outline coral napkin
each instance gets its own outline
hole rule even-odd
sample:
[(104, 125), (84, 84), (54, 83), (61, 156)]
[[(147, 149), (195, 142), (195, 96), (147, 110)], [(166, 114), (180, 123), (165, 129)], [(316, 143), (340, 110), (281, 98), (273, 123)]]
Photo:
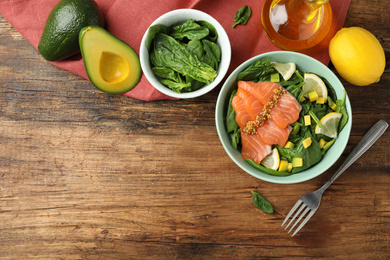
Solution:
[[(279, 50), (269, 41), (262, 28), (261, 21), (261, 11), (264, 0), (248, 0), (244, 1), (224, 0), (121, 0), (96, 0), (106, 19), (106, 29), (111, 33), (131, 46), (139, 53), (140, 43), (144, 33), (155, 19), (167, 12), (175, 9), (186, 8), (198, 9), (211, 15), (221, 23), (230, 38), (232, 49), (232, 59), (228, 74), (240, 64), (251, 57), (265, 52)], [(40, 38), (48, 15), (58, 0), (0, 0), (0, 14), (37, 49)], [(327, 65), (329, 61), (327, 46), (331, 38), (343, 25), (350, 2), (350, 0), (330, 0), (333, 12), (333, 30), (322, 43), (314, 48), (304, 52)], [(138, 85), (132, 90), (126, 93), (125, 96), (147, 101), (169, 98), (155, 89), (143, 75)], [(79, 55), (70, 59), (51, 63), (54, 65), (77, 74), (84, 78), (88, 79), (81, 56)], [(248, 5), (252, 11), (252, 15), (247, 24), (232, 28), (234, 14), (244, 5)]]

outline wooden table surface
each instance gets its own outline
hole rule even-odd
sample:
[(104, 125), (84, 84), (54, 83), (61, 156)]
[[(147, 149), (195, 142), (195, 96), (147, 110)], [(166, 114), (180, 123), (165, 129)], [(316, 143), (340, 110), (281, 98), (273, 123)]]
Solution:
[[(387, 259), (390, 255), (390, 134), (389, 130), (326, 191), (321, 207), (299, 234), (292, 238), (281, 227), (282, 220), (299, 197), (318, 188), (329, 179), (371, 126), (380, 119), (390, 122), (389, 86), (390, 20), (388, 1), (352, 0), (344, 26), (360, 26), (368, 29), (379, 39), (387, 55), (387, 66), (380, 82), (367, 87), (357, 87), (342, 80), (352, 101), (353, 123), (349, 144), (337, 164), (320, 176), (303, 183), (287, 185), (269, 183), (255, 178), (244, 172), (229, 159), (220, 142), (216, 131), (214, 112), (218, 91), (190, 100), (145, 102), (118, 95), (109, 95), (95, 89), (87, 80), (49, 64), (37, 52), (4, 18), (0, 17), (0, 259), (256, 259), (289, 258)], [(251, 203), (252, 189), (262, 193), (275, 207), (275, 214), (265, 214)]]

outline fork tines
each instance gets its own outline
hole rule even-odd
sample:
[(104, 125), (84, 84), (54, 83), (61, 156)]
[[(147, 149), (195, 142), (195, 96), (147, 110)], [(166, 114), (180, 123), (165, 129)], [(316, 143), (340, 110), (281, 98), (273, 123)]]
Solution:
[[(292, 235), (293, 236), (301, 229), (314, 214), (316, 210), (311, 210), (302, 200), (298, 200), (291, 210), (290, 211), (284, 220), (281, 226), (285, 226), (284, 225), (294, 212), (296, 211), (296, 212), (290, 221), (285, 228), (285, 231), (290, 225), (298, 216), (300, 217), (298, 219), (290, 229), (288, 232), (289, 233), (293, 230), (296, 225), (303, 219), (302, 223), (301, 223)], [(300, 216), (298, 215), (302, 212), (303, 210), (303, 212)], [(301, 207), (298, 206), (302, 205), (301, 206)], [(299, 209), (298, 210), (298, 211), (295, 210)]]

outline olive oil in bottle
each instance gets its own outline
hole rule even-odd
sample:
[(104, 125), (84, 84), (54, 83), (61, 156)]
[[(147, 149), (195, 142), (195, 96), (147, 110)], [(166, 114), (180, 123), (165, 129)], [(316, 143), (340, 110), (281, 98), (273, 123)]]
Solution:
[(316, 45), (323, 40), (328, 33), (332, 23), (332, 11), (329, 0), (266, 0), (263, 6), (262, 13), (262, 21), (263, 27), (267, 35), (274, 44), (281, 48), (289, 50), (302, 50), (310, 48)]

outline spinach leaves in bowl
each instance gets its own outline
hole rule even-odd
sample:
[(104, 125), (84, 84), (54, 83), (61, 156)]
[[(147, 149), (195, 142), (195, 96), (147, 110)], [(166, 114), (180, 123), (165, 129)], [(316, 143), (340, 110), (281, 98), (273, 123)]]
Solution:
[(216, 43), (218, 36), (217, 31), (213, 25), (206, 21), (196, 21), (192, 19), (188, 19), (187, 21), (181, 24), (171, 27), (160, 24), (153, 25), (149, 29), (145, 44), (150, 54), (150, 59), (153, 73), (160, 78), (161, 83), (177, 93), (189, 92), (194, 91), (214, 81), (217, 76), (218, 67), (221, 60), (221, 51), (219, 47)]

